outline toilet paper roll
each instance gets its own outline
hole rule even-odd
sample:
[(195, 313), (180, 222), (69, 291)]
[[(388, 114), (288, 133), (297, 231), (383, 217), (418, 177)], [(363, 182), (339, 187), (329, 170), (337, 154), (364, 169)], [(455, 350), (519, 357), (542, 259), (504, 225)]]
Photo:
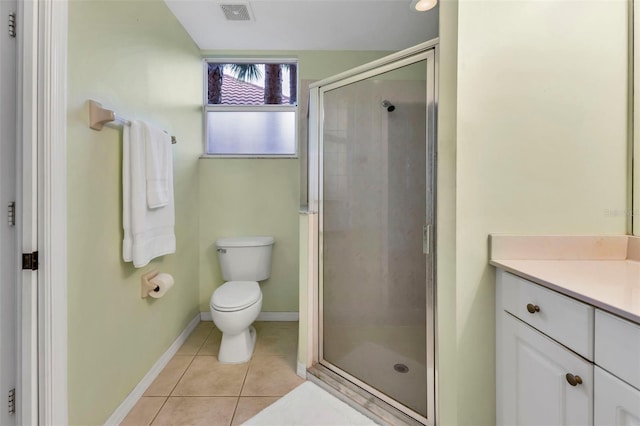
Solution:
[(156, 289), (150, 291), (148, 295), (154, 298), (159, 298), (163, 297), (166, 292), (174, 285), (174, 281), (173, 277), (169, 274), (165, 273), (160, 273), (149, 281), (152, 285), (156, 286)]

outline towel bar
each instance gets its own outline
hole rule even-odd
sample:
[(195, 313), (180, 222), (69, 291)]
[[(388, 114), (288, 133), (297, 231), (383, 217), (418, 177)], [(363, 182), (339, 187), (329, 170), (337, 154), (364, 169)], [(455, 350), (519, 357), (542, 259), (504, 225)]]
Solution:
[[(93, 100), (89, 100), (89, 127), (94, 130), (102, 130), (105, 125), (112, 126), (118, 125), (123, 126), (127, 126), (131, 125), (131, 121), (117, 116), (114, 111), (102, 107), (100, 103)], [(176, 145), (177, 141), (175, 136), (171, 136), (171, 143)]]

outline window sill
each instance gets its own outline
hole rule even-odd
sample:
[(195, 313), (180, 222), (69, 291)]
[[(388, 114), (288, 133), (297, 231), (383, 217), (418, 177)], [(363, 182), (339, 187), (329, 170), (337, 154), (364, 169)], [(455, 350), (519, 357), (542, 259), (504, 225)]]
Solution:
[(199, 157), (201, 159), (299, 159), (298, 155), (262, 155), (258, 154), (252, 155), (240, 155), (242, 154), (234, 155), (222, 155), (204, 154)]

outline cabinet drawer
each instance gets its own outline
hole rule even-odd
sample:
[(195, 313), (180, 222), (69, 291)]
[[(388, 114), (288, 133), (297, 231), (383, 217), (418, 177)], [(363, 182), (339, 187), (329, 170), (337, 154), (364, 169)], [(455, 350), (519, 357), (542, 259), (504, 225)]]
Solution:
[(600, 310), (596, 310), (595, 323), (595, 362), (601, 367), (640, 390), (640, 326)]
[(502, 308), (567, 347), (589, 360), (593, 360), (594, 318), (594, 308), (590, 306), (503, 271), (498, 272), (498, 281), (502, 288)]

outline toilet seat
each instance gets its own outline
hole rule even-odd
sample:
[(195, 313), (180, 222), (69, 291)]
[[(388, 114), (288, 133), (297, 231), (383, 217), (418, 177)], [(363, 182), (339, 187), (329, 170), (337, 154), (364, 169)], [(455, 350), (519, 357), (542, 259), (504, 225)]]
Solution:
[(248, 307), (254, 304), (260, 300), (262, 296), (259, 285), (256, 281), (230, 281), (215, 290), (211, 298), (210, 305), (212, 309), (223, 312), (229, 312), (238, 311)]

